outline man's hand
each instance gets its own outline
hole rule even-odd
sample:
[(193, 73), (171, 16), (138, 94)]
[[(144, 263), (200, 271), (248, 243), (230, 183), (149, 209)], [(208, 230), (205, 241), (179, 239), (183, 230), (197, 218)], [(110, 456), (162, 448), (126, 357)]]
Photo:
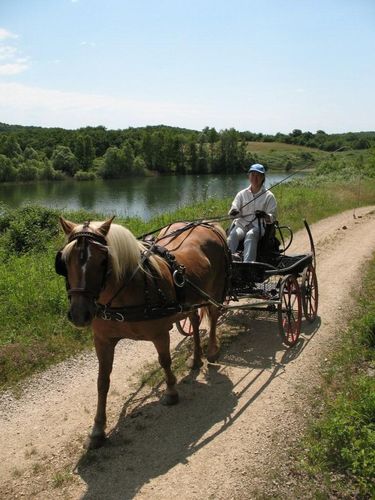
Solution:
[(238, 210), (234, 208), (232, 208), (229, 213), (229, 214), (231, 217), (235, 217), (239, 214), (239, 210)]
[(262, 218), (268, 223), (272, 222), (271, 221), (271, 219), (270, 215), (263, 211), (259, 210), (255, 211), (256, 218)]

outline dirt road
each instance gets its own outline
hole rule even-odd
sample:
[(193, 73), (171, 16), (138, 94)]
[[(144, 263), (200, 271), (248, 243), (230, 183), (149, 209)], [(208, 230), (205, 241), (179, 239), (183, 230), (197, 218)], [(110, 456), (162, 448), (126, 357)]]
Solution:
[[(234, 340), (223, 347), (218, 364), (204, 366), (199, 374), (188, 373), (179, 381), (180, 405), (166, 408), (158, 403), (159, 391), (140, 387), (139, 372), (145, 363), (157, 359), (153, 346), (149, 343), (124, 341), (118, 346), (108, 403), (108, 442), (103, 448), (86, 453), (83, 444), (91, 427), (95, 409), (97, 364), (93, 353), (65, 362), (30, 381), (18, 399), (9, 393), (0, 394), (0, 495), (2, 499), (24, 498), (49, 499), (207, 499), (256, 498), (261, 495), (270, 496), (278, 486), (272, 479), (272, 473), (280, 467), (288, 469), (287, 449), (292, 446), (304, 424), (306, 411), (305, 396), (311, 388), (319, 382), (319, 369), (335, 343), (338, 332), (350, 316), (351, 302), (357, 293), (364, 265), (375, 250), (375, 207), (366, 207), (345, 213), (324, 220), (312, 226), (317, 252), (320, 305), (318, 322), (312, 326), (303, 321), (301, 341), (291, 350), (282, 345), (277, 332), (277, 323), (274, 317), (253, 318), (253, 314), (243, 313), (233, 322), (230, 318), (219, 328), (235, 332)], [(308, 241), (304, 231), (296, 235), (291, 254), (308, 251)], [(175, 348), (188, 341), (174, 332), (172, 336)]]

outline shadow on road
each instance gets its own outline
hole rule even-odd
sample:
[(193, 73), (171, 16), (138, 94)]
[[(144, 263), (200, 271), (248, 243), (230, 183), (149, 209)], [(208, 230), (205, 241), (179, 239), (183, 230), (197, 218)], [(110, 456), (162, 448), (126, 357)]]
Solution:
[[(220, 364), (207, 366), (201, 373), (191, 372), (179, 382), (180, 403), (172, 407), (164, 407), (154, 398), (161, 395), (162, 386), (152, 390), (140, 388), (124, 402), (121, 414), (115, 427), (110, 433), (105, 446), (98, 450), (87, 451), (77, 464), (76, 471), (87, 484), (87, 491), (83, 499), (133, 499), (139, 490), (152, 479), (165, 474), (176, 466), (186, 466), (188, 475), (189, 458), (213, 440), (235, 422), (284, 369), (285, 365), (298, 356), (317, 330), (319, 322), (313, 325), (303, 322), (303, 336), (293, 349), (287, 349), (282, 343), (277, 331), (277, 322), (270, 315), (254, 320), (242, 312), (236, 318), (228, 319), (229, 327), (235, 336), (228, 340), (223, 333)], [(225, 373), (228, 367), (241, 368), (241, 376), (234, 384)], [(237, 404), (241, 397), (241, 405)]]

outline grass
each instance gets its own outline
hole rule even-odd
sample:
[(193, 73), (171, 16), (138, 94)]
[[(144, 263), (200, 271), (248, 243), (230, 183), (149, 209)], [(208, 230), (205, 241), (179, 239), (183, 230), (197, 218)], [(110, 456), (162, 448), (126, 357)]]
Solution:
[(0, 284), (0, 315), (3, 319), (3, 325), (0, 337), (0, 387), (5, 387), (31, 374), (38, 369), (43, 369), (92, 344), (90, 331), (80, 331), (71, 327), (66, 318), (67, 299), (66, 300), (64, 283), (54, 278), (53, 256), (53, 248), (50, 247), (47, 251), (20, 255), (13, 255), (0, 264), (0, 271), (2, 278)]
[(55, 473), (52, 479), (54, 488), (60, 488), (73, 481), (73, 476), (71, 472), (67, 469), (68, 470), (63, 470)]
[[(63, 240), (62, 231), (57, 235), (58, 230), (57, 213), (49, 214), (48, 220), (52, 220), (50, 232), (43, 226), (39, 238), (32, 237), (30, 230), (26, 231), (27, 239), (22, 241), (23, 220), (17, 220), (17, 216), (22, 219), (24, 212), (15, 212), (7, 216), (7, 222), (16, 220), (0, 237), (0, 314), (3, 326), (0, 331), (0, 388), (10, 387), (31, 374), (92, 346), (92, 338), (89, 330), (79, 330), (72, 328), (66, 318), (68, 303), (64, 279), (56, 275), (54, 269), (54, 253), (61, 247)], [(294, 231), (303, 227), (303, 216), (311, 223), (346, 209), (354, 209), (359, 205), (375, 205), (375, 179), (368, 179), (362, 185), (360, 199), (350, 183), (338, 182), (331, 184), (293, 182), (278, 186), (275, 191), (279, 207), (279, 222), (288, 224)], [(184, 207), (174, 212), (159, 215), (147, 222), (137, 218), (118, 219), (118, 222), (124, 224), (137, 236), (151, 231), (177, 220), (195, 220), (199, 218), (225, 217), (232, 200), (232, 196), (225, 199), (209, 199), (193, 206)], [(67, 218), (78, 222), (88, 219), (103, 219), (100, 215), (81, 211), (63, 213)], [(32, 227), (32, 217), (46, 218), (42, 210), (27, 211), (28, 227)], [(8, 252), (7, 248), (12, 236), (17, 244), (18, 252)], [(229, 226), (229, 220), (222, 220), (223, 227)]]
[(370, 265), (356, 313), (356, 317), (343, 337), (341, 346), (335, 353), (326, 370), (322, 389), (322, 406), (321, 415), (316, 415), (303, 444), (304, 454), (301, 458), (304, 470), (308, 472), (312, 482), (321, 482), (324, 490), (328, 496), (339, 491), (339, 497), (374, 498), (375, 494), (375, 338), (375, 256)]

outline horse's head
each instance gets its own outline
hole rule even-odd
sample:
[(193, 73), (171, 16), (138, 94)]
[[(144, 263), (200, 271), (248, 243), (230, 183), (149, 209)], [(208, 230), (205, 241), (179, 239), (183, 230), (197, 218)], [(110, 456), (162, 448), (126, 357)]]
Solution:
[(108, 249), (106, 237), (111, 225), (113, 218), (99, 224), (94, 224), (87, 222), (83, 224), (76, 224), (60, 217), (60, 223), (68, 239), (67, 245), (56, 255), (56, 272), (66, 277), (67, 283), (67, 289), (70, 301), (70, 307), (68, 313), (69, 320), (77, 327), (84, 327), (89, 325), (95, 316), (96, 308), (96, 301), (105, 285), (110, 269)]

